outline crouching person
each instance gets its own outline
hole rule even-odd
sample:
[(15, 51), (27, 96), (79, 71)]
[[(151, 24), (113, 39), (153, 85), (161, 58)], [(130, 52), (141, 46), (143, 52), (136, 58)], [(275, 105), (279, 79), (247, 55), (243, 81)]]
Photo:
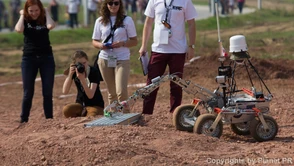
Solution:
[(63, 73), (67, 76), (64, 82), (63, 86), (63, 90), (62, 90), (64, 94), (68, 94), (68, 93), (73, 82), (75, 83), (77, 89), (77, 93), (76, 102), (66, 105), (63, 109), (63, 113), (66, 118), (71, 117), (88, 116), (103, 115), (104, 101), (100, 89), (99, 85), (102, 78), (99, 70), (89, 65), (88, 61), (88, 57), (86, 53), (82, 51), (76, 51), (72, 57), (72, 62), (69, 68)]

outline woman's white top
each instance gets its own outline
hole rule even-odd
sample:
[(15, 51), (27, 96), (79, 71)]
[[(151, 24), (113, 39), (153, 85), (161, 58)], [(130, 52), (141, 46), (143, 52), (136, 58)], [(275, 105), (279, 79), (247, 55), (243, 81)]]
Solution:
[[(114, 36), (108, 40), (108, 42), (125, 41), (126, 41), (131, 37), (137, 37), (135, 25), (131, 17), (127, 16), (123, 21), (123, 26), (117, 28), (114, 32)], [(130, 49), (127, 47), (118, 47), (120, 48), (108, 49), (104, 49), (100, 51), (99, 58), (106, 59), (108, 59), (109, 54), (110, 55), (115, 55), (118, 61), (119, 60), (129, 60), (130, 58)], [(102, 17), (100, 17), (96, 20), (95, 24), (92, 37), (93, 40), (104, 41), (110, 33), (111, 31), (111, 25), (109, 22), (105, 27), (100, 21)], [(115, 24), (116, 16), (111, 16), (110, 20), (111, 20), (113, 26)]]

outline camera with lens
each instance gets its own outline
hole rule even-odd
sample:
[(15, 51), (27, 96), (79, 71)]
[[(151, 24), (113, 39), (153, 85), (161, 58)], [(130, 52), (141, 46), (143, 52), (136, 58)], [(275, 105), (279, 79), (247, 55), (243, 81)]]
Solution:
[(85, 68), (83, 64), (79, 62), (75, 64), (76, 67), (78, 72), (80, 73), (84, 73), (85, 72)]

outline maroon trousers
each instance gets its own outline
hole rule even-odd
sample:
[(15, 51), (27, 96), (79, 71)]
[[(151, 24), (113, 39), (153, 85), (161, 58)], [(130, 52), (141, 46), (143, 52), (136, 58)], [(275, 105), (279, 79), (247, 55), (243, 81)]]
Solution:
[[(183, 75), (183, 70), (184, 66), (186, 53), (160, 53), (152, 52), (151, 55), (148, 67), (147, 85), (151, 84), (151, 80), (156, 77), (158, 76), (162, 76), (163, 75), (165, 71), (167, 66), (169, 67), (169, 74), (177, 74), (181, 79)], [(176, 84), (172, 82), (170, 82), (170, 112), (173, 112), (175, 108), (181, 104), (182, 100), (182, 88)], [(160, 88), (158, 88), (155, 90), (149, 95), (144, 98), (143, 105), (143, 114), (153, 114), (154, 107), (158, 90)]]

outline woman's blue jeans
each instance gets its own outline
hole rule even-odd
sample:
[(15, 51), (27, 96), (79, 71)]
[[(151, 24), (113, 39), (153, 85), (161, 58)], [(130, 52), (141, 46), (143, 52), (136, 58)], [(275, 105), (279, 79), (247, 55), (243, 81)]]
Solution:
[(29, 118), (30, 112), (32, 105), (32, 101), (34, 94), (35, 80), (39, 69), (40, 73), (42, 85), (43, 105), (44, 110), (45, 118), (53, 118), (53, 102), (52, 98), (53, 94), (54, 79), (55, 71), (55, 63), (54, 58), (52, 54), (49, 55), (45, 55), (39, 56), (35, 55), (29, 56), (23, 56), (22, 59), (21, 67), (22, 71), (23, 89), (23, 98), (22, 105), (21, 120), (27, 122)]

